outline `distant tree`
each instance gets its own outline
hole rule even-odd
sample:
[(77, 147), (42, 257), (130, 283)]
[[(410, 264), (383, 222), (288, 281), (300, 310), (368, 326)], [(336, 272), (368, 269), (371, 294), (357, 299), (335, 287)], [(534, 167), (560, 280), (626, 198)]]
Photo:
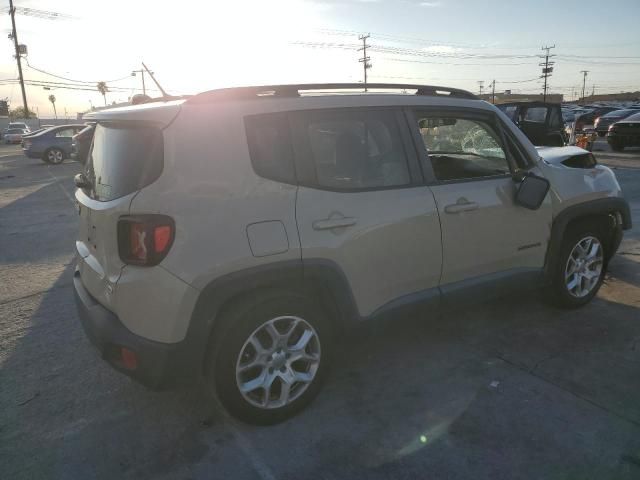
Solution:
[(97, 83), (97, 90), (103, 95), (104, 103), (105, 107), (107, 105), (106, 98), (106, 94), (109, 90), (107, 85), (106, 82), (101, 81)]
[(18, 107), (9, 111), (9, 117), (11, 120), (18, 119), (37, 118), (37, 117), (36, 113), (31, 110), (29, 110), (28, 114), (25, 115), (25, 111), (23, 107)]
[(56, 100), (56, 99), (55, 95), (51, 94), (53, 95), (49, 95), (48, 100), (52, 103), (56, 120), (57, 120), (57, 112), (55, 104)]

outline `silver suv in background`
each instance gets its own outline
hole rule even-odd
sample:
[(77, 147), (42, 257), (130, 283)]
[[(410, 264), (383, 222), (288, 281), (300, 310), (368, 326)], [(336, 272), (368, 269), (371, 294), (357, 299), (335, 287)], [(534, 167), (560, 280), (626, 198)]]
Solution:
[(553, 301), (565, 307), (578, 307), (590, 301), (600, 288), (609, 261), (631, 223), (629, 210), (612, 170), (597, 164), (590, 153), (575, 147), (537, 149), (501, 111), (466, 91), (441, 87), (373, 84), (365, 94), (357, 83), (255, 87), (215, 90), (179, 100), (161, 101), (91, 113), (86, 119), (96, 123), (92, 146), (83, 172), (76, 177), (80, 221), (74, 282), (78, 309), (85, 332), (111, 366), (153, 388), (169, 387), (193, 378), (201, 378), (232, 414), (245, 421), (265, 424), (279, 422), (304, 408), (319, 393), (339, 332), (351, 326), (419, 306), (428, 311), (544, 285)]

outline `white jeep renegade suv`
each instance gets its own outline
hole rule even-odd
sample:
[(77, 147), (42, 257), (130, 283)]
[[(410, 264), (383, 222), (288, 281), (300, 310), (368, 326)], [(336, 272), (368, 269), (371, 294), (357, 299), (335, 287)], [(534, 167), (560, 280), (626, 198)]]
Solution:
[(302, 409), (318, 393), (331, 356), (332, 339), (341, 328), (419, 305), (430, 311), (468, 299), (485, 298), (543, 284), (558, 303), (571, 308), (587, 303), (601, 286), (607, 264), (631, 223), (629, 210), (613, 172), (597, 164), (590, 153), (574, 147), (537, 150), (502, 112), (467, 92), (450, 88), (404, 85), (370, 85), (371, 92), (362, 94), (360, 84), (251, 87), (210, 91), (192, 97), (100, 111), (89, 116), (98, 124), (85, 171), (76, 177), (80, 222), (74, 282), (78, 309), (86, 333), (110, 365), (153, 388), (165, 387), (186, 379), (202, 377), (232, 414), (248, 422), (275, 423)]

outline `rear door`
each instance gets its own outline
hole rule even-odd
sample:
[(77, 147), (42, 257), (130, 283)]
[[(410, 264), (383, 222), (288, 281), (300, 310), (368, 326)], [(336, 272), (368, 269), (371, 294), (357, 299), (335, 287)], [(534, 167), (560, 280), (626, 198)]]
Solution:
[(524, 167), (526, 162), (523, 158), (516, 162), (516, 156), (524, 154), (512, 138), (503, 135), (495, 115), (491, 112), (417, 109), (408, 116), (414, 121), (417, 137), (422, 138), (425, 175), (430, 179), (441, 221), (443, 250), (442, 290), (445, 297), (452, 284), (495, 276), (537, 273), (543, 267), (551, 220), (551, 207), (548, 198), (539, 210), (529, 210), (514, 203), (517, 184), (512, 178), (512, 170)]
[(75, 128), (70, 127), (62, 129), (55, 131), (55, 138), (54, 142), (56, 147), (63, 149), (67, 155), (70, 155), (71, 151), (72, 138), (75, 133)]
[(112, 305), (112, 298), (117, 280), (124, 265), (119, 257), (117, 233), (117, 224), (120, 217), (128, 213), (131, 201), (139, 189), (153, 182), (161, 174), (163, 161), (163, 141), (161, 129), (142, 123), (110, 122), (97, 125), (93, 143), (85, 169), (85, 174), (92, 185), (91, 190), (77, 190), (76, 197), (80, 205), (81, 229), (76, 245), (78, 254), (78, 268), (84, 285), (93, 297), (109, 309)]
[(362, 109), (319, 110), (302, 112), (292, 115), (291, 122), (295, 147), (299, 185), (296, 207), (296, 216), (302, 249), (303, 265), (309, 266), (319, 259), (330, 262), (345, 274), (356, 302), (360, 316), (369, 316), (394, 300), (412, 294), (411, 300), (437, 300), (439, 296), (438, 284), (442, 261), (439, 219), (433, 194), (423, 183), (406, 121), (401, 112), (395, 109)]

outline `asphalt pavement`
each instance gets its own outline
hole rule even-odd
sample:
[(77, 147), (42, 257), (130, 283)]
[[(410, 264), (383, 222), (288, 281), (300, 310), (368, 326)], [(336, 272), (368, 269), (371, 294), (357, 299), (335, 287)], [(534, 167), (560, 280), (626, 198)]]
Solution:
[(353, 333), (344, 339), (325, 389), (307, 411), (276, 427), (251, 427), (232, 420), (208, 401), (199, 386), (175, 392), (153, 393), (113, 370), (99, 358), (82, 331), (75, 310), (72, 289), (73, 254), (77, 223), (72, 177), (80, 168), (74, 161), (52, 166), (23, 157), (15, 147), (0, 147), (0, 478), (13, 479), (307, 479), (639, 479), (640, 471), (640, 150), (614, 154), (600, 141), (594, 152), (601, 162), (613, 166), (631, 204), (635, 226), (626, 236), (598, 298), (581, 310), (559, 310), (546, 305), (535, 293), (435, 316), (400, 318)]

